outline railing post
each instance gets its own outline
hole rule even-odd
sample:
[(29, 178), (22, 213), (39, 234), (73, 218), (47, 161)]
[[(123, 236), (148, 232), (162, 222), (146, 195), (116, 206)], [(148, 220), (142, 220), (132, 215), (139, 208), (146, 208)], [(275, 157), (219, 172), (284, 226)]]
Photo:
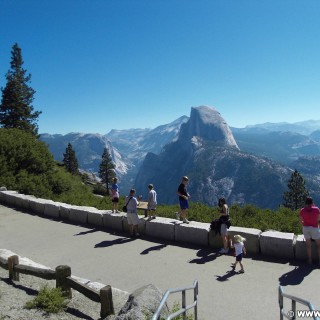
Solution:
[(194, 301), (196, 301), (196, 304), (194, 308), (194, 319), (197, 320), (197, 311), (198, 305), (197, 301), (198, 291), (198, 282), (196, 282), (196, 285), (194, 289)]
[(59, 265), (61, 266), (56, 267), (56, 286), (57, 288), (61, 288), (62, 292), (63, 295), (68, 298), (72, 298), (72, 291), (66, 280), (67, 280), (67, 277), (71, 276), (71, 269), (69, 266), (63, 265)]
[(115, 314), (114, 310), (112, 294), (112, 289), (110, 285), (107, 285), (100, 290), (100, 294), (101, 310), (100, 315), (102, 320), (103, 319), (109, 315), (113, 315)]
[[(182, 292), (182, 308), (185, 309), (186, 307), (186, 292), (184, 289)], [(186, 309), (183, 313), (183, 320), (186, 320)]]
[(291, 317), (291, 320), (295, 320), (296, 318), (296, 301), (292, 299), (292, 305), (293, 317)]
[(11, 280), (18, 281), (20, 280), (19, 274), (16, 270), (15, 272), (15, 266), (19, 264), (19, 257), (17, 255), (13, 255), (13, 256), (8, 257), (8, 263), (9, 277)]
[(279, 286), (278, 293), (278, 299), (280, 311), (280, 320), (283, 320), (283, 311), (282, 313), (283, 307), (283, 299), (282, 290), (281, 286)]

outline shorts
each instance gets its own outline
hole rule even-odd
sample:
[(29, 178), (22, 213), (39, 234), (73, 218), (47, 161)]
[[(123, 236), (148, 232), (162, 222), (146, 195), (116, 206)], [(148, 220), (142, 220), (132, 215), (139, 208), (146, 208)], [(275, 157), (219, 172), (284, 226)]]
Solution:
[(303, 226), (303, 230), (304, 238), (307, 239), (319, 240), (320, 238), (320, 229), (316, 227), (307, 226)]
[(236, 261), (242, 261), (243, 254), (242, 253), (236, 256)]
[(184, 199), (182, 200), (180, 199), (179, 201), (180, 205), (180, 209), (183, 210), (187, 209), (189, 208), (188, 204), (188, 200)]
[(138, 213), (129, 213), (128, 211), (127, 216), (127, 220), (129, 225), (138, 225), (139, 223), (139, 218), (137, 214)]
[(112, 202), (114, 203), (118, 203), (119, 202), (119, 198), (118, 197), (114, 197), (113, 199), (112, 197)]
[(156, 205), (154, 205), (150, 204), (149, 206), (148, 204), (148, 210), (153, 211), (157, 210), (156, 209)]
[(221, 236), (226, 236), (228, 232), (228, 229), (226, 224), (222, 223), (220, 228), (220, 232)]

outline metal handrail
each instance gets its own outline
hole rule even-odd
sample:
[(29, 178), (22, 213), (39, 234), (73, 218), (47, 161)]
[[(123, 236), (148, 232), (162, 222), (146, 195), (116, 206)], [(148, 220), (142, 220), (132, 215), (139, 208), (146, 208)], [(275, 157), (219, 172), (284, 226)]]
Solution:
[[(170, 294), (175, 293), (181, 292), (182, 294), (182, 308), (177, 311), (174, 313), (168, 315), (166, 319), (167, 320), (175, 319), (177, 317), (182, 314), (183, 314), (183, 320), (186, 320), (186, 313), (188, 309), (194, 308), (194, 319), (197, 320), (197, 316), (198, 296), (198, 282), (196, 279), (191, 287), (187, 287), (172, 289), (168, 289), (163, 296), (161, 301), (157, 310), (154, 314), (152, 318), (152, 320), (160, 320), (161, 311), (165, 304)], [(193, 290), (194, 292), (194, 299), (193, 303), (187, 306), (186, 305), (186, 291), (188, 290)]]
[[(316, 316), (314, 306), (308, 301), (300, 298), (284, 293), (283, 288), (279, 285), (278, 296), (280, 311), (280, 320), (283, 320), (283, 316), (287, 319), (294, 320), (296, 319), (296, 304), (297, 302), (308, 307), (310, 312), (311, 310), (313, 313), (312, 319), (316, 320), (320, 320), (318, 316)], [(287, 312), (286, 313), (283, 309), (283, 298), (287, 298), (291, 300), (291, 308), (292, 309)]]

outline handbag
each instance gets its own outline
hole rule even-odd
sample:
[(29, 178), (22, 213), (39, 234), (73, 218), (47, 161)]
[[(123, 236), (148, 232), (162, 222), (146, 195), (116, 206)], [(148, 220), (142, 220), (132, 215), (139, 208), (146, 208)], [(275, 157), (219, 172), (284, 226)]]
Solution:
[(130, 198), (127, 202), (123, 207), (123, 209), (122, 207), (123, 212), (127, 212), (127, 206), (129, 202), (132, 198), (131, 196)]

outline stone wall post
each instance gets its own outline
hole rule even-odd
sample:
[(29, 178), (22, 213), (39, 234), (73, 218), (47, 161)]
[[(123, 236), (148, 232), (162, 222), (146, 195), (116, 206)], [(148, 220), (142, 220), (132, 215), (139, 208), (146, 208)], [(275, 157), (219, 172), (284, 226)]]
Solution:
[(71, 267), (65, 265), (61, 265), (57, 267), (56, 268), (56, 286), (57, 288), (61, 288), (63, 295), (68, 298), (72, 298), (72, 292), (71, 288), (68, 284), (67, 281), (67, 277), (71, 276)]
[(110, 285), (108, 285), (100, 289), (101, 312), (100, 313), (101, 319), (103, 319), (108, 316), (110, 315), (114, 315), (115, 314), (114, 310), (112, 294), (112, 289)]

